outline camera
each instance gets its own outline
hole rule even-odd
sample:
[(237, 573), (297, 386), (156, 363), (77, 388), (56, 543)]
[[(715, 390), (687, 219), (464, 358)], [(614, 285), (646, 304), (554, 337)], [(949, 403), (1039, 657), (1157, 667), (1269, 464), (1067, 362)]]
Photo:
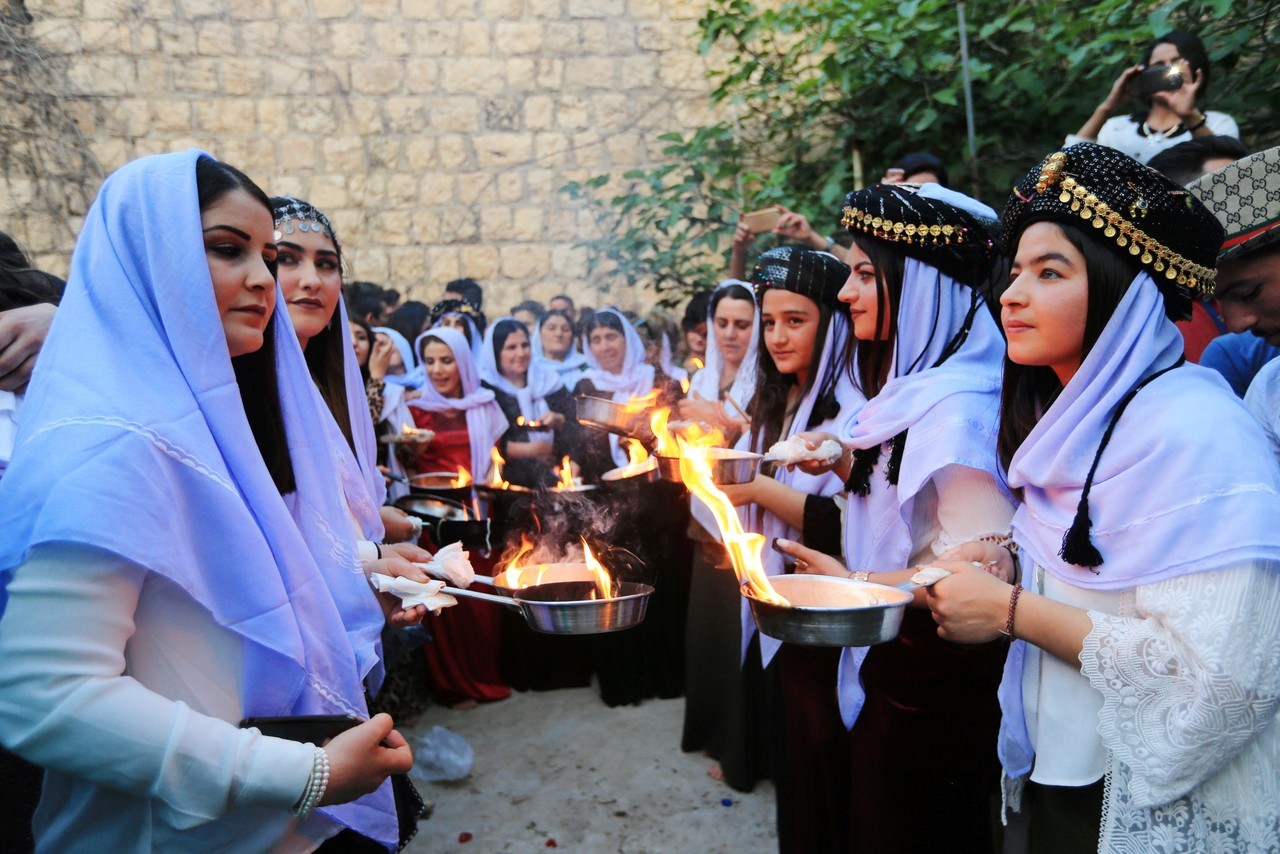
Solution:
[(1148, 97), (1158, 92), (1178, 90), (1186, 81), (1179, 65), (1155, 65), (1147, 68), (1135, 75), (1131, 84), (1133, 93), (1139, 97)]

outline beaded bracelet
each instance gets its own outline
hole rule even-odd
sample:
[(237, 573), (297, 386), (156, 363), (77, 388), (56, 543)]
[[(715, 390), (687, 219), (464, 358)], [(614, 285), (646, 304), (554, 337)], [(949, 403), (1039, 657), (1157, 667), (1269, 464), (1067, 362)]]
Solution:
[(330, 776), (330, 762), (327, 752), (321, 747), (316, 747), (314, 752), (312, 769), (302, 796), (291, 810), (291, 815), (298, 818), (304, 817), (316, 807), (322, 799), (327, 789)]
[(1007, 620), (1004, 630), (1002, 632), (1006, 637), (1013, 638), (1015, 613), (1018, 600), (1023, 590), (1021, 583), (1014, 585), (1010, 598)]

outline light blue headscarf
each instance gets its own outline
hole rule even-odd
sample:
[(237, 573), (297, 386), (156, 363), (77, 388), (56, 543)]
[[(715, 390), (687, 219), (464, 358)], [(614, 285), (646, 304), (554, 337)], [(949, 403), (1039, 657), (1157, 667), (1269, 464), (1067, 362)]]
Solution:
[[(243, 709), (244, 716), (352, 713), (367, 717), (363, 680), (377, 669), (382, 615), (362, 575), (331, 452), (330, 415), (310, 377), (278, 288), (273, 326), (279, 394), (296, 481), (296, 521), (275, 487), (245, 416), (205, 258), (195, 172), (199, 151), (140, 158), (109, 177), (89, 213), (76, 248), (69, 284), (30, 385), (12, 462), (0, 486), (0, 613), (8, 578), (38, 545), (56, 542), (79, 543), (106, 550), (176, 583), (225, 627), (244, 638)], [(398, 836), (389, 784), (370, 796), (320, 812), (390, 846)]]

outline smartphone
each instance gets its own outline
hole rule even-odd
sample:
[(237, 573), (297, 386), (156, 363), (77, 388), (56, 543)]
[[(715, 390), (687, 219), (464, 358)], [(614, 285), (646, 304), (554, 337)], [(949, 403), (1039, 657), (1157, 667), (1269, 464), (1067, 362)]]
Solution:
[(1132, 80), (1133, 93), (1139, 97), (1148, 97), (1157, 92), (1178, 90), (1183, 84), (1184, 78), (1181, 68), (1176, 65), (1155, 65), (1147, 68), (1135, 75)]
[(255, 728), (261, 731), (263, 735), (320, 746), (337, 735), (360, 724), (362, 720), (352, 715), (306, 715), (296, 716), (245, 718), (239, 722), (239, 728)]
[(772, 231), (779, 221), (782, 212), (775, 207), (771, 207), (741, 214), (741, 219), (754, 233), (758, 234)]

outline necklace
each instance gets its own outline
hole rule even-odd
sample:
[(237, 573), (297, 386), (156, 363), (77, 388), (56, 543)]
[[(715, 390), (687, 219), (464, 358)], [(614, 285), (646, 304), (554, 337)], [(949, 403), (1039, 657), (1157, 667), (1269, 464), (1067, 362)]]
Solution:
[(1155, 144), (1164, 139), (1168, 139), (1181, 133), (1185, 130), (1183, 124), (1179, 123), (1163, 131), (1157, 131), (1151, 128), (1145, 119), (1140, 125), (1141, 135), (1147, 138), (1149, 143)]

